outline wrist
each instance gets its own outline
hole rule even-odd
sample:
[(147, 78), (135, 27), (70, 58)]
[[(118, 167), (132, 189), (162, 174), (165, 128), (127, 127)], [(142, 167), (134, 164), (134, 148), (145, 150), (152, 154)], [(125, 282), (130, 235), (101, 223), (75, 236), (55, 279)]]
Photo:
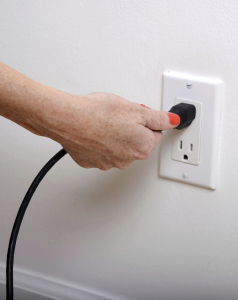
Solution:
[[(83, 100), (81, 96), (74, 95), (55, 89), (46, 87), (46, 90), (42, 94), (41, 99), (39, 100), (34, 112), (35, 118), (29, 120), (32, 127), (36, 130), (43, 136), (48, 137), (60, 143), (62, 143), (68, 139), (68, 129), (72, 122), (82, 123), (83, 107)], [(75, 120), (75, 116), (77, 116), (77, 120)]]

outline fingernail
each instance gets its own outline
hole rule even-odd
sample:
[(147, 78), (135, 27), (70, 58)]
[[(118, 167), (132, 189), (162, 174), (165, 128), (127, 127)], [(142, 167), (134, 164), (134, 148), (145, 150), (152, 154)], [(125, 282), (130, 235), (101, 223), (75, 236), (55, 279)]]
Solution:
[(151, 108), (143, 104), (139, 104), (142, 106), (146, 108), (151, 109)]
[(171, 125), (179, 125), (180, 121), (180, 119), (179, 115), (174, 114), (172, 113), (168, 113), (168, 117), (169, 115)]

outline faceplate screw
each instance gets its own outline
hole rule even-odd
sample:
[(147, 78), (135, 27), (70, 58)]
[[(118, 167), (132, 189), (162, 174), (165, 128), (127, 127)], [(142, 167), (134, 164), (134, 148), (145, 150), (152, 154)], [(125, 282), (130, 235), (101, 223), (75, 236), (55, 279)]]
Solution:
[(193, 84), (191, 82), (187, 82), (187, 88), (190, 89), (192, 88)]
[(188, 174), (185, 172), (182, 173), (182, 178), (185, 179), (189, 178), (188, 177)]

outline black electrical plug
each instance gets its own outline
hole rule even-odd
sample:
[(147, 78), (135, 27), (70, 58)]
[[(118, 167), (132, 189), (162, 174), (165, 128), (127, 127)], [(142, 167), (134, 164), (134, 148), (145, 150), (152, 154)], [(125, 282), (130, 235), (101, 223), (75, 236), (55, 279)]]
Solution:
[(181, 120), (179, 125), (173, 129), (177, 129), (180, 130), (189, 126), (195, 118), (196, 116), (196, 108), (194, 105), (183, 103), (179, 103), (171, 108), (169, 112), (179, 115), (180, 119)]

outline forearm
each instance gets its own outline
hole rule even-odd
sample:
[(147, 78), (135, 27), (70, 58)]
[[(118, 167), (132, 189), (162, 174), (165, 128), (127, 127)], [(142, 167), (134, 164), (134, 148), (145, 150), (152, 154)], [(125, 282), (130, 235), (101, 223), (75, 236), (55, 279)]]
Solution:
[(0, 115), (13, 121), (14, 122), (36, 134), (43, 135), (46, 128), (44, 130), (43, 122), (47, 126), (46, 122), (50, 117), (54, 116), (57, 110), (57, 102), (59, 103), (61, 98), (65, 98), (67, 94), (61, 91), (45, 86), (34, 81), (25, 76), (6, 65), (0, 62)]

